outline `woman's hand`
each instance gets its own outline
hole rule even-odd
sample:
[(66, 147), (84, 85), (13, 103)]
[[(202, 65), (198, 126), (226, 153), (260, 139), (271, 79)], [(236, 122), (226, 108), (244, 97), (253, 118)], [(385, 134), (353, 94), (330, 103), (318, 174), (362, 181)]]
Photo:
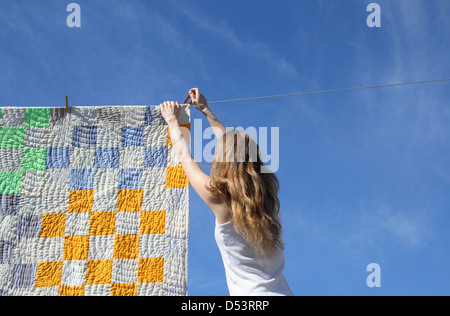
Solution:
[(178, 102), (169, 101), (163, 102), (165, 103), (160, 104), (161, 109), (161, 113), (166, 122), (169, 124), (169, 122), (174, 121), (178, 122), (178, 119), (180, 115), (180, 106)]
[(207, 108), (208, 110), (208, 103), (206, 98), (200, 92), (198, 88), (194, 88), (189, 91), (189, 95), (191, 99), (192, 100), (188, 103), (194, 105), (196, 109), (197, 109), (203, 113)]
[(226, 133), (226, 129), (224, 126), (212, 112), (208, 105), (207, 99), (201, 94), (198, 88), (194, 88), (189, 91), (189, 95), (191, 99), (190, 104), (194, 105), (196, 109), (200, 111), (204, 114), (213, 129), (218, 140)]

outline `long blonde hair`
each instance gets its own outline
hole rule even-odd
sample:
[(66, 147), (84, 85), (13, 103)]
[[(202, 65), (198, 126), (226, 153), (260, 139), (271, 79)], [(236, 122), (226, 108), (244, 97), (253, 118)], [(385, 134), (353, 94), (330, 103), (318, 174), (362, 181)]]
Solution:
[(260, 156), (259, 146), (250, 136), (242, 132), (232, 130), (225, 134), (216, 146), (215, 158), (211, 168), (211, 181), (208, 189), (213, 195), (221, 198), (229, 207), (234, 228), (246, 241), (248, 246), (252, 248), (258, 256), (269, 258), (276, 249), (283, 248), (282, 237), (282, 229), (279, 216), (280, 204), (278, 197), (279, 183), (275, 174), (262, 172), (265, 167)]

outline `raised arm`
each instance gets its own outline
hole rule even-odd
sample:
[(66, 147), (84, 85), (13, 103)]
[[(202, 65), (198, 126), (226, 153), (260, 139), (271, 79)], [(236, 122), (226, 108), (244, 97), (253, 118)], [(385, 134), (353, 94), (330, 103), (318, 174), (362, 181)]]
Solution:
[(178, 102), (165, 102), (159, 106), (161, 106), (161, 113), (168, 125), (172, 144), (178, 159), (179, 160), (188, 179), (194, 189), (208, 206), (212, 209), (216, 216), (223, 216), (222, 207), (218, 207), (222, 204), (222, 201), (212, 195), (207, 189), (210, 180), (209, 176), (205, 174), (196, 161), (192, 157), (188, 143), (179, 124), (178, 120), (180, 113), (180, 106)]
[(226, 129), (216, 116), (212, 112), (208, 105), (207, 99), (200, 92), (198, 88), (194, 88), (189, 91), (189, 95), (191, 99), (190, 104), (194, 105), (194, 107), (204, 114), (213, 129), (217, 139), (219, 139), (226, 133)]

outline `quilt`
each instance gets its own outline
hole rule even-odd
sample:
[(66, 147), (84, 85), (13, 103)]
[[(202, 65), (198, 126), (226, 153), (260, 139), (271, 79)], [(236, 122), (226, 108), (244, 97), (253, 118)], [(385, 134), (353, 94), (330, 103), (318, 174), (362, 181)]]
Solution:
[[(187, 295), (188, 221), (189, 215), (189, 183), (174, 153), (167, 126), (161, 115), (159, 106), (110, 106), (106, 107), (71, 107), (68, 112), (63, 108), (14, 108), (10, 107), (0, 108), (0, 296), (176, 296)], [(190, 107), (183, 105), (180, 120), (184, 127), (190, 128)]]

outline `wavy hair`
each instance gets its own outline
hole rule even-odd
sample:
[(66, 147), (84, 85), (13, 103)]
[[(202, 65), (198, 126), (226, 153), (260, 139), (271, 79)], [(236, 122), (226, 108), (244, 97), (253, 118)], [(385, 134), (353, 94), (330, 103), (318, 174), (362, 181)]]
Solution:
[(279, 183), (275, 173), (264, 172), (265, 166), (261, 159), (258, 144), (248, 135), (242, 132), (233, 130), (226, 133), (216, 146), (214, 161), (211, 168), (211, 180), (208, 189), (213, 195), (222, 199), (230, 209), (232, 221), (235, 229), (246, 241), (248, 246), (252, 248), (258, 256), (267, 258), (278, 249), (283, 248), (282, 235), (282, 229), (280, 219), (280, 203), (278, 197)]

